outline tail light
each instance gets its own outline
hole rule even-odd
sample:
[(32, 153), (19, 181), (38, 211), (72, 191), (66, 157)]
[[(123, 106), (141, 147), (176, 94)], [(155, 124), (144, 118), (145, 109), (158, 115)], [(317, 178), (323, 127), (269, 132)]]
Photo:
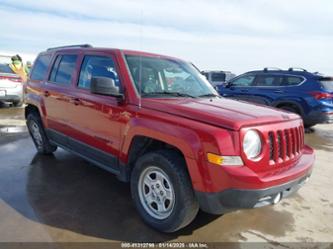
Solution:
[(310, 92), (310, 93), (314, 98), (318, 100), (325, 99), (329, 99), (333, 98), (333, 94), (329, 93), (321, 92)]
[(22, 83), (22, 79), (19, 77), (5, 76), (0, 76), (0, 80), (7, 80), (15, 82), (18, 82)]

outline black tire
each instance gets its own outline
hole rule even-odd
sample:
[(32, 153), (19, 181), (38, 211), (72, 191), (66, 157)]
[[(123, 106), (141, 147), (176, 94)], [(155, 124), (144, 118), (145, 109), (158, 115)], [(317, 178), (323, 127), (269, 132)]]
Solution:
[[(300, 112), (296, 107), (290, 106), (282, 106), (279, 108), (290, 112), (295, 113), (301, 116)], [(310, 129), (310, 131), (312, 127), (316, 125), (317, 124), (311, 123), (307, 123), (303, 118), (304, 126), (306, 129)], [(310, 133), (309, 131), (305, 133)]]
[[(199, 206), (193, 191), (191, 181), (186, 169), (186, 164), (183, 158), (176, 151), (168, 150), (161, 150), (154, 152), (150, 152), (140, 157), (135, 164), (134, 168), (131, 175), (131, 191), (134, 202), (138, 211), (145, 223), (157, 230), (169, 233), (174, 232), (190, 224), (196, 216), (199, 210)], [(163, 171), (167, 176), (171, 184), (174, 191), (174, 202), (172, 210), (168, 217), (162, 219), (158, 219), (149, 214), (146, 210), (141, 201), (139, 192), (140, 186), (139, 187), (140, 176), (150, 167), (153, 166)]]
[[(43, 155), (51, 154), (55, 151), (57, 150), (57, 146), (51, 144), (45, 133), (45, 131), (41, 120), (39, 115), (35, 113), (29, 113), (27, 117), (27, 126), (30, 134), (34, 143), (39, 154), (45, 154)], [(36, 137), (36, 135), (34, 135), (34, 131), (36, 131), (38, 129), (40, 137)]]

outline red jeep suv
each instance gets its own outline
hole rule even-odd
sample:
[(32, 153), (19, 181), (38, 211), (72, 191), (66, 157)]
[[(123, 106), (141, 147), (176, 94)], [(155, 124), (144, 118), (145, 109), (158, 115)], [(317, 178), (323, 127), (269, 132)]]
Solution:
[(46, 154), (52, 153), (59, 147), (74, 153), (100, 167), (115, 174), (121, 181), (130, 182), (132, 197), (138, 211), (146, 223), (158, 230), (165, 232), (173, 232), (186, 226), (194, 219), (199, 209), (212, 214), (222, 214), (232, 210), (243, 208), (253, 208), (276, 203), (282, 198), (297, 190), (310, 176), (314, 159), (314, 151), (304, 144), (304, 133), (302, 120), (298, 115), (275, 109), (222, 98), (191, 63), (171, 57), (141, 52), (115, 49), (95, 48), (89, 45), (77, 45), (49, 49), (38, 56), (25, 89), (26, 106), (25, 113), (29, 131), (39, 153)]

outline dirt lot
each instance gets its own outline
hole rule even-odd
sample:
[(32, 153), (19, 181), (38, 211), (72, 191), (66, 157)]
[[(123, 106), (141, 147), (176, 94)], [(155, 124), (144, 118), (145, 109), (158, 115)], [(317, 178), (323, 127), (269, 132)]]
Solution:
[(125, 241), (138, 242), (153, 241), (157, 242), (166, 241), (236, 242), (253, 241), (267, 241), (271, 243), (300, 242), (333, 242), (333, 129), (333, 125), (317, 125), (313, 133), (306, 135), (306, 143), (315, 148), (317, 158), (311, 179), (298, 193), (274, 206), (270, 206), (258, 209), (233, 212), (220, 217), (211, 216), (200, 212), (197, 219), (187, 228), (177, 233), (168, 235), (159, 233), (144, 225), (136, 211), (130, 197), (130, 190), (128, 185), (118, 182), (114, 176), (96, 167), (73, 155), (62, 150), (58, 150), (53, 156), (37, 156), (33, 144), (24, 127), (23, 108), (0, 108), (0, 242), (42, 242), (111, 241)]

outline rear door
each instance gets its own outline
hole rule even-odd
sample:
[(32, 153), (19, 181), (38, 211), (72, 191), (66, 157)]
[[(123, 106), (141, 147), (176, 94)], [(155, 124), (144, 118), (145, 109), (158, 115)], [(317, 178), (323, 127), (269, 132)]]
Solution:
[(47, 122), (51, 138), (60, 143), (65, 144), (66, 140), (62, 135), (72, 136), (73, 129), (70, 123), (70, 118), (71, 114), (69, 111), (71, 107), (72, 103), (73, 82), (76, 76), (76, 66), (78, 59), (78, 55), (75, 53), (68, 53), (64, 54), (60, 53), (56, 54), (50, 74), (44, 85), (43, 94), (44, 102), (47, 115)]
[(258, 74), (255, 80), (255, 81), (252, 94), (253, 94), (253, 102), (266, 105), (270, 105), (273, 101), (282, 96), (286, 93), (283, 86), (283, 82), (284, 78), (282, 75), (278, 74), (262, 73), (263, 74)]

